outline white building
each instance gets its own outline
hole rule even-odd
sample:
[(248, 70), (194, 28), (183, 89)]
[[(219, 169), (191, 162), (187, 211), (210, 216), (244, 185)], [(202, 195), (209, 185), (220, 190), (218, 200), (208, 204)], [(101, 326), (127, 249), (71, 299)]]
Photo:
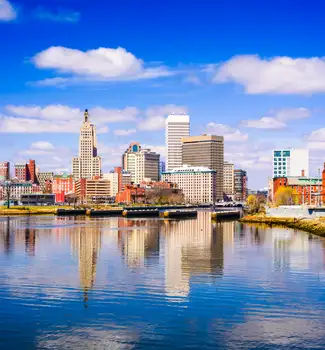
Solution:
[[(30, 182), (13, 182), (10, 184), (9, 191), (9, 196), (11, 200), (15, 200), (20, 201), (21, 197), (21, 195), (26, 194), (38, 194), (42, 193), (40, 190), (40, 186), (33, 184)], [(7, 198), (8, 192), (8, 187), (5, 186), (7, 185), (1, 184), (0, 187), (0, 200), (6, 200)]]
[(214, 203), (216, 200), (216, 171), (205, 167), (193, 167), (185, 165), (184, 166), (162, 173), (162, 180), (168, 182), (175, 183), (179, 189), (181, 189), (184, 195), (186, 202), (191, 203)]
[(190, 136), (190, 119), (188, 115), (169, 115), (166, 120), (165, 130), (165, 134), (166, 150), (167, 151), (166, 158), (166, 172), (171, 170), (182, 166), (182, 138)]
[(224, 162), (224, 167), (223, 186), (224, 190), (223, 191), (229, 198), (233, 198), (234, 194), (234, 164), (228, 162)]
[(109, 172), (111, 173), (103, 174), (103, 179), (111, 181), (110, 182), (110, 195), (111, 197), (115, 197), (119, 190), (119, 174), (115, 172)]
[(289, 148), (287, 149), (277, 149), (273, 151), (273, 177), (303, 176), (309, 177), (309, 151), (306, 149), (297, 149)]
[(79, 157), (73, 157), (73, 174), (75, 181), (81, 178), (90, 179), (101, 176), (101, 158), (97, 154), (97, 150), (96, 129), (94, 125), (89, 122), (88, 112), (86, 109), (84, 115), (84, 120), (80, 130), (79, 147)]
[(131, 174), (131, 181), (136, 184), (139, 184), (143, 181), (159, 181), (160, 155), (147, 149), (142, 149), (138, 143), (131, 143), (130, 145), (123, 155), (123, 170), (125, 170)]

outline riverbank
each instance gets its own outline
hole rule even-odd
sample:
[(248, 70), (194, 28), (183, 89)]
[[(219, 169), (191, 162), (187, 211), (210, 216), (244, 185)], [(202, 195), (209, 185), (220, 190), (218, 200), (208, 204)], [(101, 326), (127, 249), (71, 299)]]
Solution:
[(320, 236), (325, 237), (325, 220), (321, 218), (309, 219), (285, 218), (274, 217), (270, 217), (262, 215), (247, 215), (239, 220), (240, 222), (245, 223), (255, 223), (266, 224), (270, 226), (277, 225), (300, 230), (315, 234)]

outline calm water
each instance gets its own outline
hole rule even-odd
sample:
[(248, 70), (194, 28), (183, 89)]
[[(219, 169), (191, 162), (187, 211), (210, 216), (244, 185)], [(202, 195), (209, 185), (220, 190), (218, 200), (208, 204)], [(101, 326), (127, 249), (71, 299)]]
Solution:
[(234, 222), (211, 224), (208, 212), (200, 212), (197, 220), (167, 221), (152, 219), (97, 218), (99, 219), (43, 217), (0, 218), (0, 349), (177, 349), (181, 348), (238, 349), (325, 349), (325, 240), (304, 233), (286, 229), (244, 225)]

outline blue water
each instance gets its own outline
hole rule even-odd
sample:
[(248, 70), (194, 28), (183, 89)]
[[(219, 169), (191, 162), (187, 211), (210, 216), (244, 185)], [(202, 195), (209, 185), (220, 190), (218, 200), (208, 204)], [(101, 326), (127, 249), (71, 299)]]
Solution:
[(208, 212), (200, 212), (196, 220), (166, 221), (156, 219), (90, 218), (30, 217), (0, 218), (0, 349), (246, 349), (325, 349), (325, 240), (302, 232), (281, 228), (271, 228), (229, 222), (212, 224)]

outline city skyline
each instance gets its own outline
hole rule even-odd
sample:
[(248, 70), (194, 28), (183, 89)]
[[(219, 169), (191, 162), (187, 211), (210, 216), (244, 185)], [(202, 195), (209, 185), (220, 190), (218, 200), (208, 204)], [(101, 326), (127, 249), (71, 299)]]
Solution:
[[(321, 44), (324, 32), (321, 15), (325, 5), (312, 1), (308, 7), (298, 1), (293, 8), (289, 0), (268, 4), (252, 1), (242, 4), (230, 4), (226, 1), (205, 1), (198, 6), (196, 2), (166, 2), (159, 4), (145, 1), (140, 5), (127, 0), (124, 4), (78, 1), (48, 3), (38, 0), (28, 2), (0, 0), (0, 28), (3, 35), (2, 50), (7, 54), (2, 56), (0, 98), (0, 159), (15, 164), (30, 158), (35, 159), (43, 171), (71, 171), (70, 159), (78, 152), (78, 135), (83, 110), (88, 107), (92, 120), (98, 127), (98, 147), (105, 172), (120, 164), (120, 156), (133, 140), (165, 157), (164, 136), (164, 122), (169, 113), (187, 113), (191, 116), (192, 136), (206, 133), (225, 136), (225, 160), (234, 163), (235, 167), (247, 170), (250, 188), (257, 189), (267, 186), (267, 177), (272, 175), (272, 150), (279, 148), (306, 148), (310, 150), (311, 176), (315, 176), (323, 161), (321, 154), (325, 146), (325, 132), (321, 121), (325, 108), (322, 96), (325, 90), (323, 72), (325, 64)], [(38, 38), (26, 42), (25, 37)]]

